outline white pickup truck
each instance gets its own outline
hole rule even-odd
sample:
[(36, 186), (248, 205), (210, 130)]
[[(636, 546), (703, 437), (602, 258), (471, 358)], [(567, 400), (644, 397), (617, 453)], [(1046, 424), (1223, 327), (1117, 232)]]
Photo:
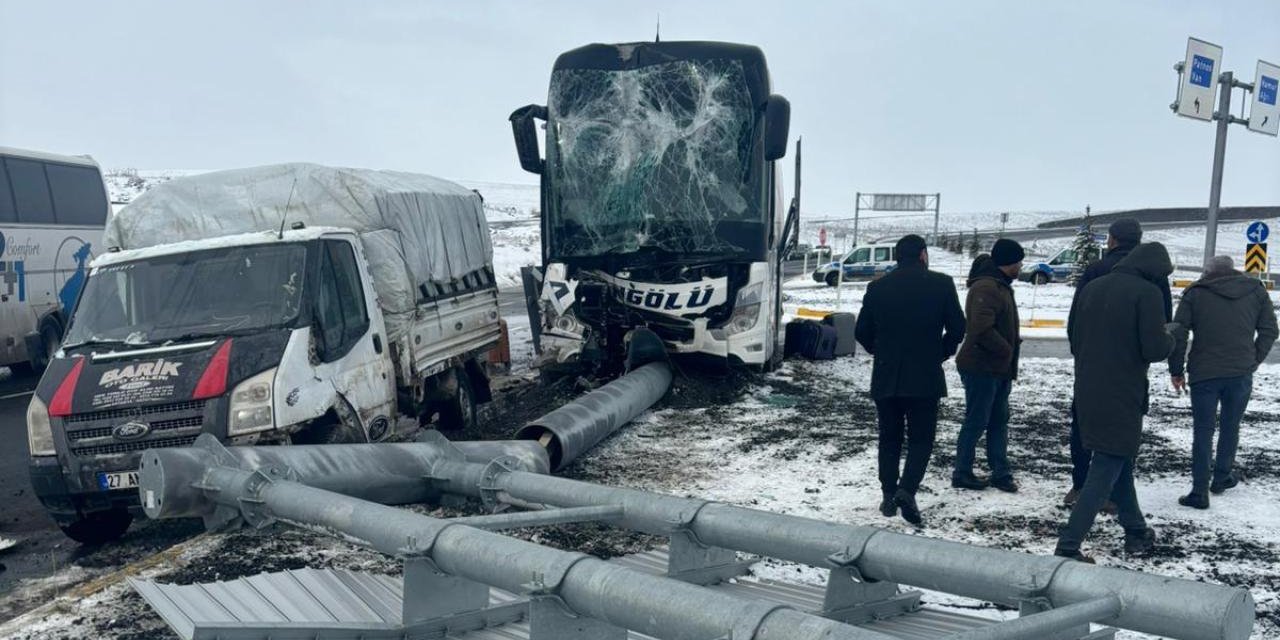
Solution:
[(59, 354), (50, 362), (27, 411), (31, 478), (38, 497), (69, 536), (84, 543), (108, 540), (123, 534), (138, 506), (137, 475), (140, 453), (147, 448), (187, 446), (203, 432), (235, 444), (362, 442), (386, 439), (402, 415), (462, 428), (474, 419), (476, 403), (490, 399), (484, 359), (501, 337), (491, 244), (479, 194), (430, 176), (292, 164), (207, 174), (174, 180), (149, 191), (109, 220), (104, 241), (109, 250), (93, 261)]

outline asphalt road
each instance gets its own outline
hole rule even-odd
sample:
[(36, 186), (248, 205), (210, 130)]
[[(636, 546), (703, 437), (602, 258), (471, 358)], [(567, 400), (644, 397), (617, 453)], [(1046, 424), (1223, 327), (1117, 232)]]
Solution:
[(28, 453), (26, 430), (26, 411), (31, 392), (38, 381), (37, 376), (15, 377), (5, 372), (0, 380), (0, 441), (5, 443), (0, 449), (0, 537), (19, 540), (19, 544), (10, 550), (0, 552), (0, 565), (5, 568), (0, 574), (0, 594), (7, 593), (18, 579), (40, 573), (40, 567), (56, 563), (65, 564), (66, 556), (75, 545), (64, 538), (30, 490), (27, 465)]

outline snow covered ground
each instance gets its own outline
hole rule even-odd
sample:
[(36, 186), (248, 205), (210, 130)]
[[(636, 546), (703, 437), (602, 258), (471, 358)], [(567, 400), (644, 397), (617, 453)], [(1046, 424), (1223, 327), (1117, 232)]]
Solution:
[[(923, 531), (878, 515), (875, 410), (867, 392), (872, 364), (862, 354), (832, 362), (792, 361), (769, 377), (735, 373), (720, 379), (682, 371), (669, 395), (652, 410), (571, 466), (566, 475), (579, 479), (725, 501), (773, 511), (876, 526), (974, 544), (1048, 554), (1068, 513), (1060, 500), (1069, 487), (1068, 420), (1073, 371), (1069, 359), (1025, 359), (1013, 394), (1010, 445), (1020, 493), (966, 492), (950, 489), (948, 480), (963, 406), (958, 375), (947, 365), (951, 395), (942, 405), (937, 443), (920, 501), (928, 522)], [(1111, 517), (1101, 517), (1085, 549), (1102, 564), (1249, 588), (1258, 605), (1254, 638), (1280, 640), (1280, 438), (1280, 365), (1264, 365), (1256, 376), (1254, 398), (1244, 422), (1238, 464), (1249, 479), (1241, 486), (1213, 500), (1212, 510), (1202, 512), (1178, 507), (1175, 499), (1189, 488), (1190, 411), (1188, 398), (1172, 394), (1164, 366), (1152, 367), (1153, 409), (1147, 421), (1138, 471), (1140, 500), (1159, 536), (1155, 555), (1137, 560), (1121, 554), (1121, 530)], [(85, 554), (41, 581), (30, 581), (0, 598), (0, 612), (17, 602), (46, 605), (0, 626), (0, 638), (19, 639), (167, 640), (176, 637), (121, 579), (123, 572), (179, 583), (205, 582), (300, 567), (334, 567), (395, 574), (398, 562), (320, 534), (275, 526), (262, 530), (190, 537), (197, 524), (168, 537), (185, 542), (154, 554), (148, 546), (156, 537), (146, 529), (132, 531), (119, 547), (146, 549), (146, 553)], [(532, 355), (526, 320), (510, 317), (514, 369), (488, 419), (481, 437), (499, 437), (575, 393), (571, 388), (538, 386), (528, 368)], [(527, 206), (536, 206), (536, 191), (468, 185), (483, 189), (494, 226), (494, 243), (503, 274), (538, 257), (537, 225), (523, 222)], [(588, 525), (571, 525), (518, 534), (545, 544), (608, 556), (650, 548), (662, 540)], [(1016, 287), (1024, 318), (1065, 317), (1073, 290), (1061, 284), (1035, 288), (1021, 284)], [(835, 306), (836, 290), (812, 283), (806, 276), (787, 284), (786, 308)], [(820, 583), (824, 575), (815, 569), (768, 560), (754, 570), (765, 577)], [(927, 593), (926, 602), (996, 617), (1012, 613), (942, 594)], [(932, 266), (961, 279), (968, 272), (968, 258), (935, 250)], [(840, 309), (857, 310), (866, 283), (850, 283), (840, 290)], [(1194, 252), (1198, 235), (1170, 232), (1169, 241)]]
[[(1066, 338), (1065, 322), (1069, 314), (1075, 289), (1066, 283), (1052, 283), (1039, 286), (1024, 282), (1013, 283), (1021, 320), (1025, 323), (1032, 320), (1051, 321), (1055, 326), (1023, 327), (1023, 338)], [(851, 281), (837, 289), (814, 281), (808, 274), (789, 280), (784, 286), (784, 311), (792, 315), (801, 308), (834, 311), (859, 312), (868, 281)], [(931, 269), (955, 277), (962, 307), (964, 303), (966, 277), (972, 261), (967, 257), (933, 247), (930, 251)], [(1198, 246), (1195, 252), (1202, 251), (1203, 230), (1179, 230), (1162, 231), (1166, 236), (1152, 237), (1152, 241), (1162, 241), (1167, 237), (1179, 243), (1170, 246), (1170, 250), (1190, 251), (1187, 247)], [(1173, 279), (1195, 279), (1199, 274), (1190, 272), (1176, 272)], [(1274, 304), (1280, 307), (1280, 290), (1273, 290), (1271, 294)], [(1181, 289), (1174, 287), (1173, 292), (1175, 308), (1181, 296)]]
[[(866, 242), (870, 239), (901, 236), (910, 233), (924, 234), (933, 232), (933, 213), (917, 213), (863, 212), (858, 223), (858, 234), (861, 241)], [(826, 228), (828, 235), (828, 243), (839, 248), (848, 246), (837, 241), (837, 236), (844, 234), (851, 238), (854, 225), (852, 212), (829, 215), (807, 212), (802, 221), (800, 242), (817, 245), (819, 228)], [(997, 230), (1001, 228), (1001, 212), (954, 212), (943, 210), (939, 216), (939, 229), (941, 233), (949, 233)], [(1032, 229), (1041, 223), (1082, 215), (1080, 211), (1023, 211), (1011, 212), (1005, 225), (1007, 229)]]
[[(778, 373), (763, 377), (736, 372), (723, 379), (682, 371), (671, 393), (659, 405), (570, 467), (565, 474), (578, 479), (725, 501), (772, 511), (874, 526), (979, 545), (1048, 554), (1068, 513), (1060, 501), (1069, 486), (1068, 423), (1072, 368), (1066, 359), (1026, 359), (1013, 395), (1010, 446), (1020, 493), (968, 492), (950, 489), (948, 480), (963, 406), (957, 372), (946, 367), (952, 395), (942, 405), (937, 443), (920, 501), (928, 522), (922, 531), (878, 514), (874, 406), (867, 394), (871, 364), (862, 354), (832, 362), (789, 361)], [(1259, 605), (1255, 638), (1280, 639), (1280, 439), (1280, 365), (1264, 365), (1255, 378), (1255, 394), (1242, 432), (1238, 465), (1249, 477), (1242, 486), (1214, 499), (1211, 511), (1180, 508), (1175, 501), (1189, 486), (1190, 411), (1188, 398), (1172, 394), (1164, 366), (1152, 367), (1153, 402), (1139, 463), (1139, 496), (1159, 539), (1156, 554), (1144, 559), (1127, 558), (1120, 552), (1122, 531), (1111, 517), (1101, 517), (1085, 549), (1102, 564), (1247, 587)], [(131, 566), (129, 572), (171, 583), (205, 582), (298, 567), (336, 567), (393, 574), (399, 571), (396, 561), (319, 534), (273, 526), (265, 530), (198, 536)], [(0, 639), (29, 640), (72, 638), (148, 640), (174, 638), (157, 616), (113, 573), (75, 563), (44, 580), (26, 586), (6, 598), (62, 593), (37, 611), (0, 626)], [(550, 389), (531, 383), (529, 336), (520, 317), (511, 322), (515, 371), (484, 432), (467, 436), (497, 437), (576, 393), (565, 386)], [(546, 544), (608, 556), (650, 548), (663, 542), (649, 536), (616, 532), (594, 525), (567, 525), (518, 535)], [(769, 560), (755, 567), (758, 576), (821, 584), (823, 571)], [(925, 602), (989, 616), (1009, 617), (1013, 613), (940, 593), (926, 593)]]

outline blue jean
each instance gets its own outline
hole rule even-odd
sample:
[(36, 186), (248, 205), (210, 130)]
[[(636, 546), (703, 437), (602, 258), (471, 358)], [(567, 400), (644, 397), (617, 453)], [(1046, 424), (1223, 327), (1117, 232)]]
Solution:
[(1099, 451), (1094, 451), (1087, 477), (1076, 503), (1073, 507), (1067, 525), (1061, 530), (1057, 547), (1059, 551), (1078, 552), (1083, 541), (1093, 525), (1097, 515), (1109, 497), (1118, 509), (1117, 518), (1127, 533), (1142, 531), (1147, 527), (1137, 498), (1133, 475), (1134, 459), (1117, 456)]
[[(1205, 496), (1210, 486), (1210, 472), (1212, 468), (1212, 482), (1224, 482), (1230, 477), (1238, 444), (1240, 422), (1250, 399), (1252, 387), (1252, 375), (1222, 378), (1194, 382), (1190, 386), (1190, 392), (1193, 420), (1192, 470), (1193, 492)], [(1219, 428), (1216, 458), (1212, 455), (1215, 426)], [(1219, 416), (1219, 403), (1222, 411)]]
[(1007, 443), (1011, 381), (987, 374), (961, 372), (961, 378), (965, 388), (966, 408), (965, 418), (958, 437), (953, 478), (972, 474), (977, 444), (985, 433), (987, 460), (993, 481), (1012, 476), (1007, 457)]
[(1087, 476), (1092, 456), (1092, 452), (1084, 446), (1079, 426), (1074, 399), (1070, 410), (1071, 420), (1069, 439), (1069, 447), (1072, 466), (1072, 489), (1078, 492), (1082, 489)]

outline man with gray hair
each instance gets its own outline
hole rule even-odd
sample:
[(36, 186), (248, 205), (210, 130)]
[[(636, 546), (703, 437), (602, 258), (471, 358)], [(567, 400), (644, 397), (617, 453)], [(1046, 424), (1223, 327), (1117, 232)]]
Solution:
[[(1215, 256), (1203, 276), (1184, 291), (1174, 318), (1175, 347), (1169, 359), (1169, 368), (1173, 386), (1180, 394), (1188, 385), (1188, 373), (1193, 419), (1192, 469), (1192, 491), (1178, 500), (1181, 505), (1201, 509), (1209, 508), (1209, 493), (1220, 494), (1238, 484), (1239, 476), (1233, 469), (1240, 423), (1251, 395), (1253, 372), (1266, 358), (1278, 336), (1276, 314), (1269, 295), (1259, 280), (1235, 270), (1230, 256)], [(1216, 457), (1212, 455), (1215, 424), (1219, 426)], [(1188, 360), (1186, 356), (1188, 332), (1194, 334)]]

